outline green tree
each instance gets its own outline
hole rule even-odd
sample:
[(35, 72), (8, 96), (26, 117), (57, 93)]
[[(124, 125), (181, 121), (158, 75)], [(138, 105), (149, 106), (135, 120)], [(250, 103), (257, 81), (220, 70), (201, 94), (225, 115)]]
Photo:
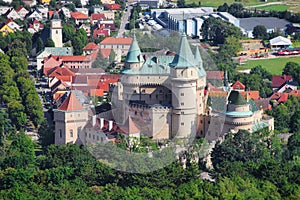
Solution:
[(261, 39), (268, 39), (268, 35), (266, 27), (262, 25), (258, 25), (253, 28), (253, 33), (252, 33), (254, 37), (254, 38)]
[(72, 39), (75, 35), (76, 34), (75, 31), (74, 26), (75, 28), (75, 24), (71, 22), (67, 22), (69, 23), (63, 24), (62, 34), (63, 32), (63, 41), (64, 43), (72, 40)]
[(83, 51), (84, 44), (82, 40), (81, 41), (80, 37), (76, 36), (77, 37), (73, 37), (72, 42), (73, 49), (74, 51), (74, 55), (82, 55)]
[(11, 57), (11, 66), (15, 71), (15, 72), (27, 70), (28, 68), (28, 62), (26, 58), (22, 56), (23, 57), (17, 57), (13, 56), (15, 57)]
[(36, 45), (36, 51), (37, 53), (44, 49), (44, 44), (41, 38), (39, 37), (38, 37)]
[(38, 140), (41, 146), (45, 149), (46, 149), (46, 147), (52, 144), (54, 144), (55, 133), (54, 132), (54, 127), (49, 126), (47, 122), (47, 121), (44, 120), (40, 127), (39, 126), (38, 132), (39, 138)]
[(177, 7), (182, 8), (186, 7), (185, 6), (185, 0), (178, 0), (177, 3)]
[(34, 166), (35, 162), (35, 160), (34, 145), (32, 141), (29, 137), (25, 135), (24, 131), (19, 131), (21, 132), (17, 134), (13, 137), (13, 141), (9, 148), (5, 158), (4, 161), (5, 168), (10, 167), (12, 167), (18, 169), (25, 168), (30, 166)]
[(19, 39), (15, 39), (9, 46), (7, 54), (11, 57), (15, 56), (16, 57), (27, 57), (27, 54), (26, 43)]
[(45, 47), (55, 47), (55, 45), (54, 41), (50, 38), (48, 38), (45, 44)]
[(26, 115), (24, 112), (25, 110), (23, 105), (19, 102), (15, 100), (13, 100), (7, 104), (8, 110), (9, 115), (11, 120), (18, 130), (25, 126), (27, 120), (27, 116)]
[(300, 110), (297, 110), (292, 116), (290, 122), (290, 128), (293, 133), (300, 133)]
[(292, 75), (294, 81), (298, 81), (296, 82), (300, 83), (300, 65), (297, 63), (293, 62), (290, 62), (286, 63), (286, 64), (282, 74), (285, 75)]

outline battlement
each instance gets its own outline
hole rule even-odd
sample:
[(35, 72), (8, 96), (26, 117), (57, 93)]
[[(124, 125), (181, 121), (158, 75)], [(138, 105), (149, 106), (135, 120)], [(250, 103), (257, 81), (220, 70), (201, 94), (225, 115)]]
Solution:
[(131, 103), (129, 106), (130, 108), (135, 109), (147, 110), (162, 111), (171, 111), (169, 110), (173, 107), (170, 105), (163, 105), (159, 104), (149, 105), (141, 103)]

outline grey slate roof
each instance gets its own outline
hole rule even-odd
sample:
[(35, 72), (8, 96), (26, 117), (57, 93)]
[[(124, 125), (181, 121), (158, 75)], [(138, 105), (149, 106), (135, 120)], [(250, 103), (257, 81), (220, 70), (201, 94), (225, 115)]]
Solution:
[(252, 17), (250, 18), (240, 18), (240, 27), (247, 31), (252, 31), (254, 27), (258, 25), (262, 25), (266, 27), (266, 29), (275, 29), (273, 28), (280, 29), (284, 29), (286, 26), (287, 25), (291, 23), (286, 20), (273, 17)]

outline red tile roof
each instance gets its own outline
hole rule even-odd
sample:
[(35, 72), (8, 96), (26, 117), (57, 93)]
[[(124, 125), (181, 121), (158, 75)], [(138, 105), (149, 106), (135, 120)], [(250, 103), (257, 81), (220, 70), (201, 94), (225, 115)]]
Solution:
[(237, 80), (232, 86), (233, 89), (244, 90), (245, 89), (245, 85), (241, 83), (241, 82)]
[(300, 90), (292, 90), (289, 94), (289, 95), (299, 97), (300, 95)]
[(292, 81), (292, 76), (290, 75), (273, 75), (272, 78), (272, 87), (274, 88), (278, 88), (287, 81)]
[(270, 98), (270, 99), (275, 100), (279, 103), (286, 102), (288, 99), (289, 94), (285, 93), (273, 93)]
[(74, 76), (75, 74), (75, 73), (71, 71), (68, 67), (62, 66), (63, 67), (59, 66), (57, 66), (53, 68), (48, 71), (48, 77), (65, 76)]
[(91, 15), (91, 19), (94, 20), (99, 20), (106, 19), (105, 15), (103, 14), (95, 13)]
[(86, 14), (79, 12), (71, 12), (71, 17), (75, 19), (88, 19), (88, 16)]
[(98, 28), (97, 30), (96, 28), (93, 32), (93, 37), (95, 38), (101, 36), (103, 36), (108, 37), (110, 34), (110, 30), (108, 29), (103, 29)]
[(241, 92), (240, 92), (245, 99), (247, 98), (247, 94), (248, 95), (248, 99), (258, 100), (260, 98), (259, 93), (259, 91), (243, 91)]
[(7, 25), (8, 24), (11, 22), (14, 22), (14, 20), (10, 19), (8, 19), (3, 23)]
[(132, 41), (132, 38), (116, 38), (108, 37), (106, 38), (102, 41), (99, 43), (102, 45), (106, 45), (110, 44), (115, 45), (131, 45)]
[(76, 96), (72, 91), (69, 95), (59, 107), (58, 110), (68, 111), (83, 110), (83, 108), (81, 104), (76, 97)]
[(112, 49), (100, 49), (101, 54), (103, 58), (109, 58), (109, 56), (111, 52)]
[(93, 42), (91, 42), (87, 44), (83, 49), (84, 50), (94, 50), (98, 49), (98, 45)]
[(118, 4), (106, 4), (105, 7), (106, 7), (110, 10), (120, 10), (121, 8), (122, 7)]

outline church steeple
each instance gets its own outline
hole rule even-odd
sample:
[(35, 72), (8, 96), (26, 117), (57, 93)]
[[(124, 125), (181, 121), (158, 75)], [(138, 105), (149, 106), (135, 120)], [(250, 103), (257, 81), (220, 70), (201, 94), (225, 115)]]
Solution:
[(127, 55), (125, 61), (127, 63), (139, 63), (144, 62), (144, 59), (141, 53), (141, 51), (137, 41), (136, 38), (135, 34), (134, 34), (132, 42)]
[(199, 75), (200, 76), (206, 76), (206, 73), (203, 67), (203, 61), (199, 51), (199, 48), (197, 47), (196, 46), (195, 59), (198, 64), (199, 73), (198, 71)]
[(188, 67), (195, 67), (196, 64), (197, 66), (197, 62), (196, 62), (192, 52), (185, 33), (182, 33), (182, 35), (178, 48), (177, 52), (171, 64), (170, 65), (175, 68)]

